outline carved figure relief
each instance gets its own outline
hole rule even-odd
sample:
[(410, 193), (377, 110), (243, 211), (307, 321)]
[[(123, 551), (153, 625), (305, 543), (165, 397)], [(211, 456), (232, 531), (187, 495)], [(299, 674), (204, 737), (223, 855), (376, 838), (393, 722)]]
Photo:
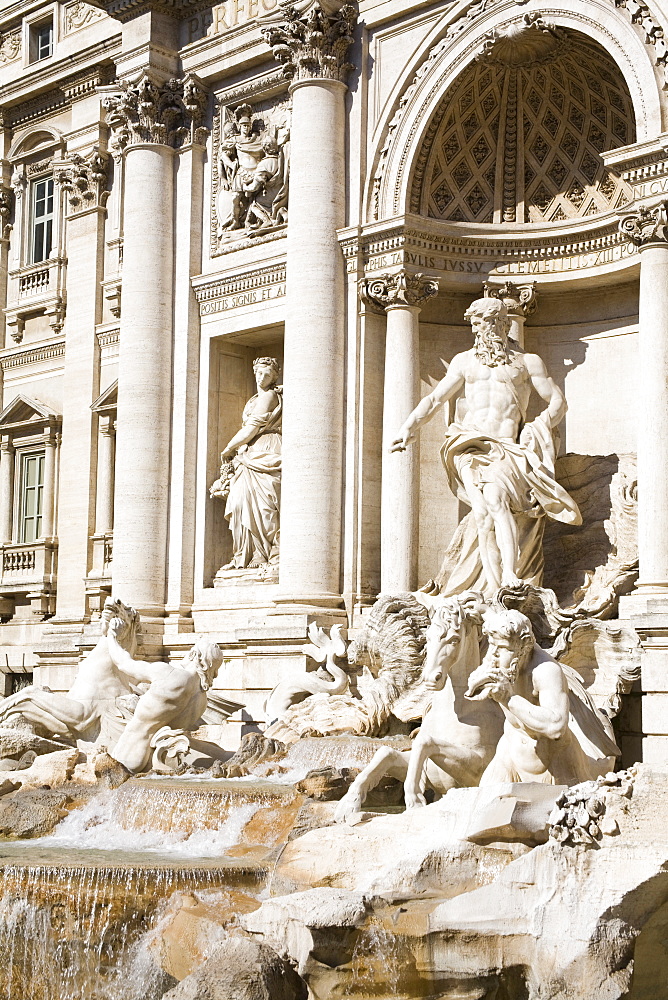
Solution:
[(258, 572), (261, 577), (276, 577), (278, 565), (281, 465), (282, 386), (278, 385), (279, 365), (275, 358), (261, 357), (253, 362), (257, 392), (247, 403), (243, 411), (242, 426), (222, 451), (220, 476), (210, 488), (210, 495), (226, 500), (225, 517), (229, 522), (233, 545), (232, 559), (222, 568), (222, 572), (248, 569)]
[(217, 147), (214, 169), (214, 227), (212, 252), (220, 251), (221, 244), (240, 235), (251, 236), (281, 227), (287, 222), (288, 208), (290, 131), (289, 108), (286, 102), (259, 114), (250, 104), (243, 104), (235, 108), (221, 108), (217, 124), (214, 128), (214, 143)]

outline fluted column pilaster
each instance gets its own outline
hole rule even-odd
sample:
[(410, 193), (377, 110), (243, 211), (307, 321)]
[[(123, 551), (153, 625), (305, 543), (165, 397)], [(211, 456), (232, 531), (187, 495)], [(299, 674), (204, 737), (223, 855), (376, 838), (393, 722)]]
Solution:
[(206, 100), (195, 79), (172, 80), (159, 87), (145, 74), (138, 82), (122, 84), (120, 94), (106, 97), (107, 119), (113, 131), (115, 145), (125, 158), (124, 201), (123, 212), (124, 250), (120, 339), (115, 486), (115, 522), (112, 579), (114, 591), (145, 615), (164, 615), (166, 593), (172, 394), (174, 240), (174, 157), (176, 148), (200, 129)]
[(14, 480), (15, 464), (15, 450), (11, 441), (4, 439), (0, 445), (0, 544), (8, 544), (12, 543), (13, 525)]
[(341, 556), (344, 405), (344, 263), (336, 232), (345, 222), (345, 92), (349, 65), (345, 60), (357, 14), (348, 5), (329, 15), (318, 3), (302, 14), (291, 8), (283, 12), (283, 20), (263, 32), (290, 81), (292, 100), (290, 200), (287, 245), (287, 275), (284, 368), (283, 460), (281, 510), (280, 579), (281, 601), (333, 606), (341, 603)]
[(638, 398), (638, 440), (637, 451), (639, 575), (637, 592), (668, 597), (668, 202), (651, 209), (644, 207), (623, 219), (619, 228), (638, 246), (641, 258), (639, 305), (639, 368), (642, 375), (642, 391)]

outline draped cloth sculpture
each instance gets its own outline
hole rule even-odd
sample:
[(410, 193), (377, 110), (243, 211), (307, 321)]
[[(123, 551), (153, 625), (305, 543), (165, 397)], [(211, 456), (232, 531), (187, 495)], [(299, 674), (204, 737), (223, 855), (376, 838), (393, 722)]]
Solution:
[[(453, 357), (447, 374), (410, 414), (392, 444), (391, 451), (402, 451), (412, 443), (419, 428), (449, 401), (456, 401), (455, 417), (448, 427), (441, 455), (452, 491), (471, 508), (471, 514), (461, 523), (449, 552), (450, 574), (434, 588), (446, 596), (476, 588), (490, 597), (500, 585), (516, 586), (522, 580), (537, 586), (542, 582), (542, 535), (545, 516), (574, 525), (582, 522), (577, 506), (554, 478), (555, 449), (553, 432), (566, 414), (565, 398), (538, 356), (522, 351), (516, 343), (508, 340), (509, 321), (506, 304), (492, 297), (475, 300), (466, 312), (475, 336), (474, 348)], [(546, 408), (530, 423), (525, 422), (532, 389), (547, 403)]]
[(226, 498), (225, 517), (229, 522), (233, 543), (233, 557), (222, 569), (262, 569), (267, 572), (278, 564), (281, 464), (282, 387), (277, 385), (279, 369), (277, 359), (258, 358), (253, 364), (258, 391), (247, 403), (243, 412), (242, 425), (221, 454), (221, 477), (211, 486), (210, 495)]

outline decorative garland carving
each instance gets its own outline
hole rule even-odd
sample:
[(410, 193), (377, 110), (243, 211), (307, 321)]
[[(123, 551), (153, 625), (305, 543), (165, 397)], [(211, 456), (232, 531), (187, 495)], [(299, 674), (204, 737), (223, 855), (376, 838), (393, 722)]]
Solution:
[(281, 4), (285, 19), (283, 23), (262, 29), (262, 35), (273, 51), (274, 58), (283, 65), (283, 73), (289, 80), (330, 79), (345, 82), (353, 65), (346, 60), (346, 54), (353, 40), (353, 33), (357, 19), (357, 12), (350, 4), (344, 4), (336, 13), (328, 14), (317, 1), (308, 12), (302, 15), (286, 1)]
[(664, 86), (668, 86), (668, 44), (666, 40), (663, 27), (656, 21), (645, 3), (640, 0), (613, 0), (615, 7), (625, 9), (628, 13), (633, 24), (637, 24), (643, 32), (645, 43), (654, 47), (656, 64), (663, 70)]
[(596, 779), (572, 786), (559, 796), (549, 818), (549, 838), (564, 846), (591, 845), (601, 840), (604, 835), (613, 836), (619, 833), (619, 824), (611, 813), (625, 813), (628, 809), (628, 801), (632, 795), (636, 769), (632, 767), (624, 771), (607, 774)]
[(158, 87), (144, 71), (138, 81), (131, 83), (124, 81), (119, 84), (120, 93), (103, 98), (103, 104), (107, 112), (107, 121), (114, 134), (114, 153), (119, 156), (125, 147), (133, 143), (158, 143), (178, 148), (185, 142), (204, 143), (209, 131), (204, 125), (207, 101), (206, 91), (196, 77), (189, 75), (182, 80), (172, 79)]
[(97, 20), (104, 16), (104, 12), (101, 8), (93, 6), (80, 0), (75, 0), (75, 2), (65, 7), (65, 32), (70, 33), (80, 29)]
[(7, 63), (12, 61), (20, 56), (21, 50), (21, 38), (22, 34), (20, 26), (17, 28), (11, 29), (0, 35), (0, 63)]
[(67, 195), (69, 204), (74, 213), (80, 212), (90, 208), (103, 207), (109, 196), (109, 192), (106, 188), (109, 162), (109, 155), (95, 148), (85, 157), (74, 152), (69, 158), (71, 165), (58, 172), (56, 179)]
[(11, 188), (3, 185), (0, 188), (0, 233), (3, 239), (7, 239), (12, 228), (9, 222), (11, 214), (13, 199), (13, 192)]

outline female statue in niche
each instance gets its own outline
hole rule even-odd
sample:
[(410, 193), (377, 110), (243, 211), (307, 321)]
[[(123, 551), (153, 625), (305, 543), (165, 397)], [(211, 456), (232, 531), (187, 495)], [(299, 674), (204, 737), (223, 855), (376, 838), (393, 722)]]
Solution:
[(221, 454), (221, 470), (219, 479), (211, 486), (210, 495), (226, 498), (225, 518), (229, 521), (233, 542), (233, 557), (221, 570), (257, 569), (264, 575), (274, 575), (278, 564), (281, 460), (282, 386), (278, 386), (279, 364), (275, 358), (263, 357), (252, 362), (258, 391), (244, 406), (241, 429), (230, 440)]

